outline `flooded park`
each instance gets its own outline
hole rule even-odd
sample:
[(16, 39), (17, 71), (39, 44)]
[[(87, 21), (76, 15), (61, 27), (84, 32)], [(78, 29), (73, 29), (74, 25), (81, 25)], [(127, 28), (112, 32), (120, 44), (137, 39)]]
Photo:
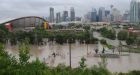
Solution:
[[(59, 64), (66, 64), (64, 65), (69, 66), (69, 44), (64, 44), (62, 45), (51, 42), (49, 42), (45, 45), (39, 46), (30, 46), (30, 54), (31, 56), (30, 61), (32, 61), (36, 59), (37, 58), (43, 62), (47, 63), (50, 66), (54, 67), (58, 65)], [(113, 52), (121, 57), (117, 58), (107, 58), (107, 67), (110, 71), (115, 72), (127, 72), (131, 70), (140, 70), (140, 54), (136, 53), (128, 53), (124, 52), (120, 53), (123, 55), (119, 55), (119, 52), (117, 51)], [(79, 61), (80, 61), (82, 57), (86, 58), (86, 64), (89, 68), (95, 65), (98, 65), (100, 61), (101, 63), (101, 58), (99, 57), (94, 57), (95, 53), (95, 48), (96, 50), (97, 46), (96, 44), (84, 44), (74, 43), (76, 44), (71, 44), (71, 64), (72, 68), (80, 67), (79, 66)], [(6, 50), (7, 51), (11, 54), (17, 57), (18, 59), (18, 47), (16, 46), (11, 46), (7, 45)], [(53, 56), (53, 53), (55, 53), (55, 56)], [(112, 51), (108, 51), (111, 52), (112, 54)], [(107, 50), (106, 52), (108, 52)]]

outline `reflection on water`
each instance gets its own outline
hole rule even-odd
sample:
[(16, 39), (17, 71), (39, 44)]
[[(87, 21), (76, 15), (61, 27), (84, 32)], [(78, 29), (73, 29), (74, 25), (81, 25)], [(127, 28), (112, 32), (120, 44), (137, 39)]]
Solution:
[[(42, 61), (47, 63), (50, 66), (56, 66), (61, 63), (65, 64), (65, 65), (69, 66), (69, 46), (68, 44), (60, 45), (53, 43), (48, 43), (47, 45), (38, 47), (39, 46), (31, 46), (31, 50), (30, 51), (31, 57), (30, 61), (35, 60), (37, 58), (38, 58)], [(107, 61), (107, 68), (112, 71), (115, 72), (126, 72), (130, 70), (140, 70), (140, 54), (132, 53), (131, 52), (129, 56), (122, 56), (119, 58), (114, 58), (116, 59), (110, 58), (108, 58)], [(91, 56), (88, 56), (87, 58), (87, 45), (85, 44), (72, 44), (72, 67), (74, 68), (79, 66), (79, 62), (81, 58), (81, 57), (85, 57), (87, 59), (86, 63), (88, 67), (92, 67), (94, 65), (98, 65), (98, 63), (102, 60), (99, 58), (93, 57), (92, 55), (94, 54), (94, 50), (97, 46), (98, 45), (89, 44), (88, 47), (88, 54), (89, 52)], [(18, 51), (16, 46), (7, 46), (7, 49), (6, 50), (10, 53), (14, 55), (18, 58)], [(56, 57), (55, 57), (51, 54), (56, 53)]]

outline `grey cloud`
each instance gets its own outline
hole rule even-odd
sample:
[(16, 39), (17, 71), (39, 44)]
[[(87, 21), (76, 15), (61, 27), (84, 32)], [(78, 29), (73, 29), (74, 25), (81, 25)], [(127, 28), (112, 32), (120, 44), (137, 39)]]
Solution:
[(32, 15), (41, 16), (48, 16), (49, 14), (49, 7), (53, 7), (55, 8), (55, 12), (59, 12), (58, 11), (62, 12), (64, 10), (69, 10), (71, 6), (72, 7), (75, 7), (76, 15), (81, 16), (85, 13), (91, 10), (91, 8), (98, 8), (102, 6), (102, 7), (106, 7), (108, 10), (111, 4), (115, 5), (114, 6), (122, 11), (130, 9), (129, 8), (130, 0), (1, 0), (0, 5), (0, 20), (7, 18), (14, 18), (22, 16)]

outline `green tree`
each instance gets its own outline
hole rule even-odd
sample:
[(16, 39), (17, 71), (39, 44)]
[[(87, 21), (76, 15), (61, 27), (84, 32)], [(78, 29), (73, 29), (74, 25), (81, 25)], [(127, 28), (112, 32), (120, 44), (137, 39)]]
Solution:
[(129, 32), (129, 37), (136, 39), (137, 39), (137, 34), (132, 32)]
[(90, 26), (84, 26), (83, 28), (87, 31), (91, 30), (90, 29)]
[(55, 38), (55, 41), (60, 44), (63, 44), (64, 42), (64, 38), (62, 34), (57, 34)]
[(19, 47), (18, 45), (19, 49), (19, 59), (21, 64), (24, 65), (27, 63), (28, 63), (28, 61), (30, 57), (29, 51), (30, 49), (28, 40), (24, 40), (26, 41), (19, 43)]
[(79, 61), (80, 67), (81, 69), (85, 69), (86, 68), (86, 64), (85, 63), (86, 59), (83, 57), (82, 56), (80, 63)]
[(115, 40), (116, 38), (116, 34), (115, 30), (110, 30), (104, 27), (105, 28), (102, 28), (98, 30), (101, 34), (103, 37), (108, 38), (112, 40)]
[(128, 37), (128, 33), (125, 31), (120, 31), (118, 34), (117, 38), (120, 40), (126, 40)]
[(107, 43), (105, 39), (101, 39), (100, 42), (101, 44), (106, 45), (107, 45)]
[(126, 41), (127, 45), (131, 45), (134, 44), (135, 40), (134, 42), (135, 39), (130, 37), (129, 39), (128, 37)]
[(16, 58), (11, 55), (7, 55), (9, 54), (3, 49), (5, 49), (3, 44), (0, 43), (0, 75), (6, 75), (11, 73), (9, 72), (12, 72), (15, 68), (13, 67), (16, 67), (17, 63)]

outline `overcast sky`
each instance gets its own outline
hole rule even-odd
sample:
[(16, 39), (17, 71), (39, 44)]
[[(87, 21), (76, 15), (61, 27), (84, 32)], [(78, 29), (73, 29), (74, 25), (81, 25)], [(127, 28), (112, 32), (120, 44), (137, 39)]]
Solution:
[(50, 7), (54, 7), (55, 11), (55, 13), (58, 12), (62, 12), (64, 10), (70, 10), (70, 7), (75, 7), (76, 15), (79, 16), (83, 16), (86, 12), (91, 11), (92, 8), (96, 8), (98, 9), (100, 7), (106, 7), (104, 8), (109, 9), (110, 7), (110, 5), (114, 5), (115, 8), (119, 9), (122, 13), (126, 10), (129, 10), (130, 5), (130, 1), (132, 0), (0, 0), (0, 22), (10, 19), (19, 17), (24, 16), (49, 16), (49, 9)]

